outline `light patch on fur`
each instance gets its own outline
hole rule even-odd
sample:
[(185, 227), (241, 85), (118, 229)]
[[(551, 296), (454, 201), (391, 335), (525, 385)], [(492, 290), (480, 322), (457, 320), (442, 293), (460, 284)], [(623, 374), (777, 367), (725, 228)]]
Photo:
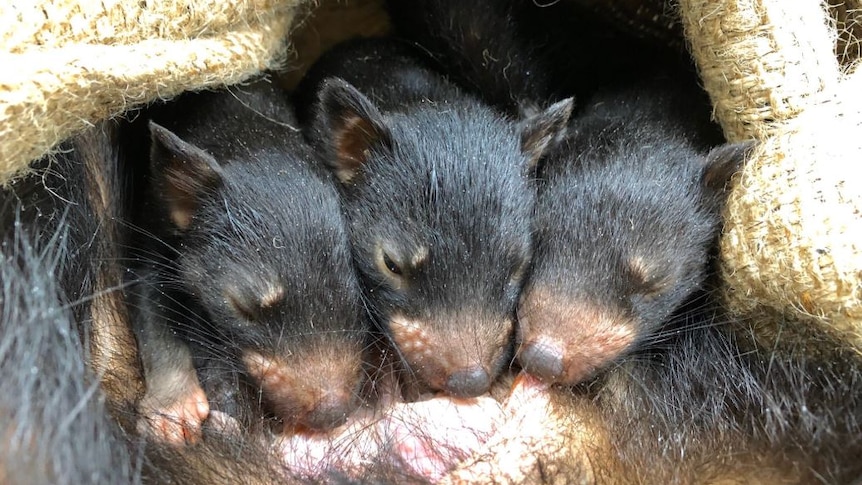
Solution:
[(173, 208), (169, 211), (169, 215), (173, 223), (179, 228), (185, 230), (190, 226), (192, 218), (191, 212), (184, 206), (181, 208)]
[(413, 254), (410, 261), (411, 266), (414, 268), (418, 267), (426, 262), (429, 255), (429, 250), (427, 246), (420, 246)]
[(250, 375), (251, 375), (259, 381), (264, 381), (271, 378), (274, 374), (278, 374), (277, 370), (280, 366), (275, 363), (273, 359), (266, 357), (258, 352), (248, 351), (243, 352), (242, 359)]
[(652, 268), (643, 257), (636, 255), (628, 259), (629, 267), (635, 277), (640, 281), (646, 282), (651, 278)]
[(246, 367), (248, 373), (259, 387), (268, 401), (279, 407), (289, 407), (292, 416), (282, 416), (293, 420), (301, 413), (307, 413), (313, 407), (316, 396), (304, 380), (302, 372), (298, 372), (280, 359), (267, 357), (257, 352), (247, 350), (242, 353), (242, 360)]
[(659, 273), (653, 264), (650, 264), (646, 259), (639, 255), (636, 255), (628, 259), (629, 268), (639, 287), (639, 293), (648, 298), (654, 298), (658, 296), (668, 288), (671, 283), (671, 279), (668, 275)]
[(401, 356), (421, 383), (435, 390), (446, 390), (449, 380), (453, 375), (481, 368), (493, 378), (501, 365), (500, 361), (510, 337), (511, 322), (501, 322), (481, 321), (481, 313), (463, 310), (454, 315), (435, 315), (434, 320), (412, 319), (397, 313), (391, 317), (389, 326), (392, 339)]
[(285, 426), (320, 430), (336, 426), (352, 412), (356, 403), (353, 398), (360, 383), (362, 366), (361, 349), (349, 350), (342, 345), (322, 343), (318, 345), (301, 345), (290, 354), (268, 355), (249, 349), (243, 351), (242, 360), (251, 378), (260, 388), (271, 411), (284, 420)]
[(272, 281), (268, 281), (258, 285), (253, 286), (251, 292), (241, 290), (240, 288), (229, 286), (223, 291), (223, 295), (226, 300), (236, 312), (240, 316), (244, 319), (251, 321), (256, 320), (260, 315), (260, 311), (273, 307), (282, 302), (285, 296), (285, 291), (283, 287), (280, 283)]
[(260, 307), (263, 309), (270, 308), (277, 305), (279, 303), (284, 299), (285, 293), (283, 286), (277, 283), (271, 282), (267, 283), (265, 291), (260, 295)]
[[(430, 252), (427, 246), (419, 246), (408, 255), (402, 257), (405, 253), (394, 248), (392, 244), (386, 241), (378, 241), (375, 250), (374, 258), (375, 264), (379, 272), (387, 278), (395, 288), (401, 288), (409, 278), (410, 274), (419, 267), (427, 262)], [(398, 271), (394, 272), (390, 269), (386, 262), (387, 256), (396, 267)]]
[(401, 351), (412, 361), (430, 360), (434, 357), (429, 335), (420, 321), (406, 318), (400, 315), (393, 315), (390, 321), (390, 328), (393, 338)]
[(635, 341), (635, 332), (627, 322), (620, 322), (604, 317), (594, 320), (593, 335), (584, 334), (580, 339), (576, 339), (567, 346), (565, 355), (572, 360), (565, 372), (570, 375), (577, 375), (578, 371), (584, 377), (591, 375), (597, 370), (624, 353)]

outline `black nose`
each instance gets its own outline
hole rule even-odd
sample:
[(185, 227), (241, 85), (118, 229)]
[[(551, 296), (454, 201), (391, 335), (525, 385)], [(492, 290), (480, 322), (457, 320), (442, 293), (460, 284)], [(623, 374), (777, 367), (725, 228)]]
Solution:
[(475, 397), (485, 393), (490, 387), (490, 377), (487, 371), (480, 366), (475, 366), (454, 373), (450, 375), (446, 382), (446, 391), (450, 394), (457, 397)]
[(301, 420), (302, 424), (312, 429), (319, 430), (326, 430), (335, 428), (345, 423), (349, 415), (352, 413), (354, 406), (353, 400), (346, 396), (340, 396), (336, 394), (328, 394), (320, 399), (312, 410), (305, 416)]
[(524, 370), (530, 374), (541, 379), (546, 382), (556, 382), (561, 378), (563, 371), (563, 358), (562, 353), (557, 347), (533, 343), (526, 345), (521, 351), (518, 358)]

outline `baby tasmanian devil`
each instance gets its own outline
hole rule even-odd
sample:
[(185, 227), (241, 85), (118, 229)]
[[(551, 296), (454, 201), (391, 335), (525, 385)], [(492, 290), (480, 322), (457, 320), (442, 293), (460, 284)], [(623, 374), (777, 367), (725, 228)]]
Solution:
[(703, 136), (695, 129), (697, 121), (685, 113), (697, 104), (684, 87), (673, 87), (665, 80), (597, 95), (575, 121), (565, 140), (553, 149), (539, 170), (540, 186), (534, 221), (536, 242), (530, 277), (524, 288), (519, 309), (518, 360), (527, 371), (547, 381), (575, 384), (639, 344), (649, 343), (650, 336), (703, 284), (718, 231), (725, 184), (741, 163), (747, 144), (722, 145), (708, 152)]
[[(289, 424), (323, 430), (343, 423), (357, 403), (356, 397), (361, 381), (364, 340), (359, 285), (352, 267), (348, 237), (339, 205), (336, 185), (297, 131), (286, 96), (264, 81), (248, 86), (185, 96), (150, 122), (152, 178), (152, 195), (161, 211), (161, 229), (153, 232), (173, 243), (177, 253), (170, 268), (155, 261), (156, 280), (174, 281), (163, 290), (150, 284), (139, 306), (155, 303), (154, 308), (141, 310), (139, 334), (149, 389), (143, 403), (145, 414), (159, 432), (172, 438), (196, 429), (207, 413), (188, 349), (176, 336), (210, 344), (213, 353), (226, 351), (261, 391), (265, 405)], [(194, 318), (189, 305), (202, 308), (202, 318)]]
[(484, 394), (511, 356), (514, 309), (531, 252), (530, 217), (535, 196), (530, 180), (532, 169), (549, 144), (562, 131), (572, 109), (569, 99), (521, 122), (514, 122), (458, 89), (429, 67), (425, 58), (410, 45), (391, 39), (365, 39), (340, 45), (320, 58), (301, 84), (299, 112), (311, 119), (309, 136), (340, 181), (356, 261), (371, 310), (409, 368), (427, 388), (465, 397)]
[[(499, 107), (516, 113), (544, 105), (561, 93), (572, 93), (585, 99), (562, 142), (551, 146), (537, 168), (539, 192), (534, 221), (534, 251), (532, 264), (519, 307), (518, 360), (526, 370), (549, 382), (575, 384), (655, 335), (655, 331), (703, 282), (718, 226), (725, 181), (738, 165), (742, 146), (724, 146), (706, 154), (720, 140), (707, 118), (708, 108), (688, 62), (672, 49), (651, 48), (570, 1), (540, 8), (530, 3), (507, 0), (426, 0), (415, 2), (390, 0), (387, 4), (397, 31), (417, 42), (452, 69), (450, 73)], [(580, 26), (573, 30), (552, 29), (559, 21)]]

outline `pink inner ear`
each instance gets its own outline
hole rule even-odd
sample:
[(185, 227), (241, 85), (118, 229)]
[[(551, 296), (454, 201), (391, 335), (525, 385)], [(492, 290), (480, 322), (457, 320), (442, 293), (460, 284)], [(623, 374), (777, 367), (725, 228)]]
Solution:
[(214, 165), (215, 161), (205, 153), (184, 153), (178, 154), (170, 153), (164, 165), (164, 196), (168, 206), (169, 217), (179, 230), (186, 230), (189, 226), (200, 205), (200, 198), (205, 191), (221, 184), (221, 176)]
[(340, 181), (345, 182), (350, 181), (362, 165), (368, 160), (370, 147), (379, 137), (376, 129), (370, 121), (357, 115), (351, 115), (344, 118), (341, 125), (335, 134), (335, 141), (337, 165), (336, 174)]
[[(184, 230), (189, 227), (192, 218), (199, 205), (196, 191), (184, 173), (170, 169), (166, 175), (167, 183), (165, 189), (165, 194), (169, 207), (169, 215), (172, 221), (179, 229)], [(171, 164), (183, 163), (178, 160), (171, 160)]]
[(183, 140), (170, 131), (151, 121), (150, 126), (152, 139), (151, 158), (155, 170), (163, 185), (163, 195), (167, 204), (170, 218), (179, 229), (184, 230), (190, 225), (193, 216), (199, 205), (199, 198), (204, 191), (222, 184), (222, 176), (219, 164), (209, 153)]

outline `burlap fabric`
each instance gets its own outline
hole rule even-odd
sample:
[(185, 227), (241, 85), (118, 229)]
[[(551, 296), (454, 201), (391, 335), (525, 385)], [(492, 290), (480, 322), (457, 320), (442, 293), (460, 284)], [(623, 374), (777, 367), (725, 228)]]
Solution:
[(728, 299), (734, 309), (743, 314), (777, 313), (799, 323), (781, 328), (761, 328), (759, 337), (789, 339), (823, 333), (862, 349), (862, 184), (856, 163), (862, 155), (862, 70), (857, 69), (859, 17), (853, 2), (836, 2), (830, 11), (817, 2), (774, 0), (681, 0), (680, 5), (687, 37), (713, 104), (715, 115), (730, 140), (755, 138), (763, 142), (736, 180), (726, 211), (726, 228), (721, 240), (722, 273)]
[(154, 99), (170, 97), (184, 90), (238, 82), (260, 71), (280, 65), (285, 56), (285, 41), (299, 0), (154, 0), (140, 1), (114, 0), (28, 0), (0, 2), (0, 167), (0, 183), (26, 168), (28, 162), (44, 154), (60, 141), (98, 120), (107, 118)]

